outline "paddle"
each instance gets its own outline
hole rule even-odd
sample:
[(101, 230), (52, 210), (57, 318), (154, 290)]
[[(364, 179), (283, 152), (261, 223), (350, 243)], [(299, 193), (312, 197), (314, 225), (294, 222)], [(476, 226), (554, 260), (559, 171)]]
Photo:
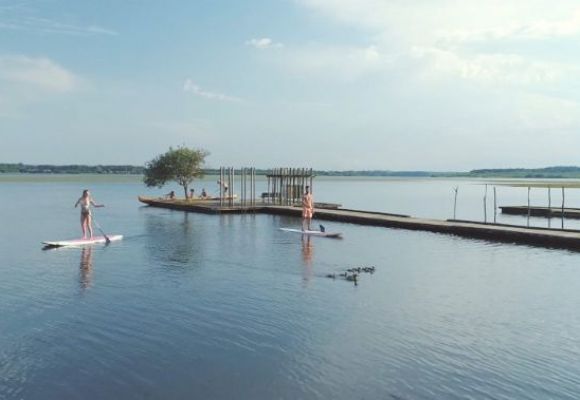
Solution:
[(106, 234), (93, 216), (92, 220), (95, 225), (103, 235), (105, 237), (106, 243), (107, 244), (109, 244), (111, 241), (107, 235)]

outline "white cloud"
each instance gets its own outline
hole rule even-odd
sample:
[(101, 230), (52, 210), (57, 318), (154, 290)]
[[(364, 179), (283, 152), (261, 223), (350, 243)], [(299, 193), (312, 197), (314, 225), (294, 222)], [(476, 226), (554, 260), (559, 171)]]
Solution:
[(164, 132), (175, 134), (204, 134), (213, 129), (212, 123), (208, 120), (204, 119), (195, 119), (188, 121), (161, 121), (151, 122), (147, 124), (152, 126)]
[(86, 27), (86, 30), (88, 33), (105, 35), (116, 36), (119, 34), (118, 32), (108, 28), (101, 27), (99, 26), (94, 25)]
[(460, 2), (453, 0), (436, 0), (408, 2), (402, 1), (370, 0), (294, 0), (299, 4), (344, 23), (378, 33), (394, 32), (408, 39), (411, 35), (416, 40), (434, 39), (433, 33), (437, 31), (460, 31), (494, 29), (501, 27), (519, 26), (534, 34), (567, 34), (577, 26), (579, 5), (577, 0), (488, 0), (484, 2), (477, 0), (464, 0)]
[[(577, 0), (491, 0), (484, 2), (477, 0), (465, 0), (459, 3), (453, 0), (418, 1), (411, 4), (406, 2), (378, 0), (294, 0), (299, 4), (342, 23), (368, 31), (368, 37), (374, 44), (373, 48), (382, 56), (388, 53), (383, 49), (397, 49), (398, 57), (385, 57), (394, 64), (413, 60), (430, 73), (422, 77), (437, 78), (437, 74), (492, 84), (505, 82), (530, 86), (572, 78), (577, 79), (579, 75), (577, 65), (578, 55), (558, 54), (551, 48), (535, 43), (526, 47), (509, 46), (510, 40), (525, 40), (536, 42), (546, 39), (558, 40), (580, 36), (580, 11)], [(390, 74), (382, 62), (372, 62), (360, 61), (359, 73), (374, 72), (381, 69)], [(472, 43), (493, 42), (493, 46), (483, 48), (475, 46), (466, 47)], [(329, 57), (323, 51), (319, 56), (319, 63), (324, 63)], [(313, 53), (309, 64), (315, 64)]]
[(376, 46), (357, 47), (351, 46), (341, 46), (312, 45), (308, 46), (289, 50), (286, 55), (282, 58), (284, 65), (300, 73), (309, 73), (322, 75), (328, 77), (338, 78), (344, 80), (353, 80), (370, 73), (382, 72), (386, 72), (392, 63), (393, 57), (383, 52)]
[(578, 102), (548, 96), (532, 95), (524, 95), (520, 100), (522, 105), (517, 111), (516, 116), (519, 120), (521, 126), (527, 131), (533, 130), (545, 134), (548, 132), (551, 134), (558, 132), (569, 132), (576, 138), (577, 127), (580, 126), (580, 103)]
[(542, 84), (556, 82), (570, 76), (577, 75), (580, 71), (576, 68), (565, 64), (549, 62), (532, 61), (516, 54), (486, 54), (464, 55), (448, 50), (434, 47), (428, 48), (415, 47), (412, 52), (413, 56), (424, 62), (428, 72), (434, 76), (440, 75), (457, 76), (463, 79), (474, 80), (482, 83), (499, 84), (512, 84), (521, 85)]
[(282, 48), (283, 44), (278, 42), (274, 42), (271, 38), (263, 37), (265, 38), (254, 38), (249, 40), (244, 43), (247, 45), (262, 50), (276, 48)]
[(563, 19), (551, 20), (541, 19), (520, 23), (512, 23), (501, 26), (495, 26), (490, 28), (447, 31), (443, 31), (438, 35), (443, 41), (464, 43), (506, 40), (539, 40), (580, 36), (580, 8), (569, 17)]
[(111, 29), (96, 25), (86, 25), (73, 22), (62, 22), (56, 19), (52, 19), (41, 16), (38, 10), (25, 3), (15, 3), (10, 6), (0, 7), (0, 30), (14, 30), (26, 32), (38, 32), (50, 34), (76, 35), (80, 36), (99, 35), (115, 36), (119, 33)]
[(373, 30), (383, 30), (387, 27), (390, 20), (389, 16), (394, 9), (393, 5), (381, 0), (295, 0), (297, 3), (322, 13), (328, 15), (337, 20), (342, 22)]
[(213, 100), (231, 102), (240, 102), (243, 100), (240, 98), (224, 94), (207, 91), (202, 89), (190, 79), (186, 79), (183, 86), (183, 90), (194, 94), (197, 96), (208, 99)]
[(46, 90), (60, 92), (66, 92), (71, 91), (78, 87), (80, 79), (62, 66), (47, 58), (34, 58), (20, 55), (16, 56), (11, 55), (9, 56), (0, 56), (0, 81), (27, 85)]

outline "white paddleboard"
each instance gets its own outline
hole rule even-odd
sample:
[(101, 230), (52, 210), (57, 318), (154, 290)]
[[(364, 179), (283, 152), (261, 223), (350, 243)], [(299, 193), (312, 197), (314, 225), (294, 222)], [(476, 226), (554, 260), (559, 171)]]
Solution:
[(315, 236), (325, 237), (332, 238), (338, 238), (342, 237), (342, 233), (330, 232), (315, 231), (311, 230), (305, 230), (289, 228), (278, 228), (281, 230), (286, 232), (299, 233), (304, 235)]
[[(76, 239), (60, 241), (47, 241), (41, 242), (46, 246), (60, 247), (67, 246), (80, 246), (94, 244), (106, 243), (107, 241), (104, 236), (95, 236), (90, 239)], [(121, 235), (108, 235), (108, 237), (111, 242), (120, 240), (124, 237)]]

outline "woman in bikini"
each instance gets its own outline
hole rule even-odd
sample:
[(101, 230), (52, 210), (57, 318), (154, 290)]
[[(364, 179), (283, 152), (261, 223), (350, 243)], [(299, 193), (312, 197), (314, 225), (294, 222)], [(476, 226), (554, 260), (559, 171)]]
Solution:
[(104, 205), (99, 205), (95, 203), (91, 197), (89, 190), (84, 189), (82, 195), (77, 201), (75, 205), (75, 208), (80, 205), (81, 210), (80, 221), (83, 235), (82, 239), (87, 239), (87, 229), (89, 233), (89, 238), (93, 237), (92, 223), (92, 219), (91, 206), (98, 208), (100, 207), (104, 207)]

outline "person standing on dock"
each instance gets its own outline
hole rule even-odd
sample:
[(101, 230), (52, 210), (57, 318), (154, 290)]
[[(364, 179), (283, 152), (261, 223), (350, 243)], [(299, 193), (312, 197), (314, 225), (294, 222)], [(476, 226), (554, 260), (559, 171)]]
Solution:
[(303, 231), (307, 230), (311, 230), (311, 220), (313, 216), (314, 212), (314, 206), (313, 197), (310, 191), (310, 187), (306, 186), (305, 192), (302, 198), (302, 229)]
[(227, 197), (228, 185), (226, 182), (219, 180), (217, 182), (223, 189), (223, 197)]

